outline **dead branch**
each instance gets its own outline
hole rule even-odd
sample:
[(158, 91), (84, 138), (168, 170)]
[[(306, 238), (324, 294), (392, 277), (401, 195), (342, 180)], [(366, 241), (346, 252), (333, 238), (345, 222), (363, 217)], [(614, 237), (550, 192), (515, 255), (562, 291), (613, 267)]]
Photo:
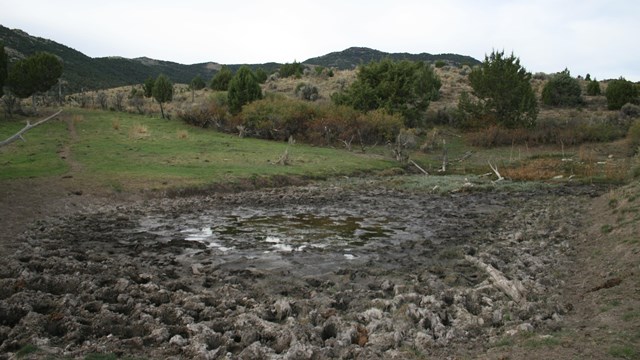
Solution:
[(349, 151), (351, 152), (352, 151), (352, 147), (351, 144), (354, 138), (354, 136), (350, 136), (352, 137), (348, 141), (340, 139), (339, 140), (344, 143), (345, 148)]
[(446, 139), (443, 138), (443, 153), (442, 168), (438, 171), (441, 172), (446, 172), (446, 168), (448, 161), (448, 154), (446, 146)]
[(31, 124), (28, 120), (26, 126), (15, 134), (11, 136), (5, 140), (0, 142), (0, 147), (5, 146), (19, 139), (26, 141), (22, 135), (28, 131), (54, 118), (58, 116), (63, 110), (62, 109), (52, 115), (33, 124)]
[(483, 262), (479, 259), (469, 255), (465, 255), (466, 260), (487, 272), (490, 280), (496, 287), (502, 291), (513, 300), (519, 304), (527, 300), (523, 295), (525, 289), (519, 281), (515, 280), (510, 280), (505, 277), (502, 272), (496, 269), (491, 265)]
[(498, 178), (498, 179), (494, 181), (496, 182), (504, 180), (504, 178), (498, 171), (497, 164), (494, 168), (494, 165), (490, 164), (492, 163), (488, 161), (488, 163), (490, 167), (495, 174)]
[(467, 151), (463, 156), (453, 161), (458, 162), (462, 162), (464, 161), (473, 155), (473, 152), (471, 151)]
[(288, 148), (286, 148), (284, 153), (283, 154), (276, 163), (276, 164), (286, 166), (290, 164), (289, 157)]
[(421, 167), (414, 161), (413, 160), (409, 160), (409, 162), (410, 162), (422, 172), (426, 175), (429, 175), (429, 173)]

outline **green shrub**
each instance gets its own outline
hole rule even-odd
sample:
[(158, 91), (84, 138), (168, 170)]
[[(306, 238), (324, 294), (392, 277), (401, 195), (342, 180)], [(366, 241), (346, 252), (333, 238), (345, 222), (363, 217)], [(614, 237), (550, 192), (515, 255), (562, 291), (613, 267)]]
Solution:
[(636, 120), (629, 128), (626, 138), (627, 144), (628, 149), (630, 154), (637, 154), (640, 149), (640, 120)]
[(262, 98), (262, 91), (254, 73), (246, 66), (242, 66), (229, 82), (228, 97), (228, 102), (230, 111), (233, 115), (239, 113), (244, 105)]
[(597, 96), (601, 95), (601, 90), (600, 83), (594, 78), (593, 80), (588, 82), (586, 91), (587, 95), (592, 96)]
[(210, 89), (218, 91), (227, 91), (231, 80), (233, 78), (233, 74), (231, 70), (226, 66), (222, 66), (222, 67), (213, 77), (210, 84)]
[(638, 103), (638, 89), (633, 83), (622, 78), (616, 80), (612, 80), (608, 85), (605, 93), (609, 110), (618, 110), (628, 103)]
[(291, 99), (281, 96), (279, 97), (269, 97), (265, 99), (255, 101), (245, 106), (240, 116), (242, 123), (249, 135), (259, 138), (277, 140), (281, 141), (286, 140), (291, 136), (298, 137), (304, 137), (310, 122), (314, 119), (317, 113), (317, 108), (309, 103)]
[(553, 76), (545, 85), (542, 92), (542, 101), (545, 105), (552, 106), (568, 107), (575, 106), (582, 104), (583, 102), (580, 85), (577, 79), (571, 77), (568, 69), (565, 70)]
[(423, 62), (414, 62), (405, 60), (396, 62), (388, 59), (377, 62), (375, 61), (359, 67), (355, 82), (348, 88), (331, 96), (335, 105), (347, 105), (364, 112), (380, 109), (384, 109), (389, 114), (402, 114), (406, 127), (416, 127), (423, 126), (424, 114), (431, 101), (439, 99), (439, 90), (442, 84), (440, 80), (430, 66)]
[(282, 65), (279, 69), (279, 73), (280, 77), (285, 78), (295, 76), (293, 77), (299, 78), (303, 75), (305, 67), (300, 63), (299, 63), (295, 61), (292, 63), (286, 63)]
[(485, 60), (468, 75), (474, 95), (477, 101), (468, 96), (460, 111), (472, 110), (472, 113), (463, 116), (467, 123), (475, 123), (485, 127), (494, 124), (509, 128), (528, 127), (533, 127), (537, 118), (538, 110), (535, 94), (531, 86), (531, 73), (527, 72), (520, 64), (520, 60), (512, 54), (506, 58), (503, 52), (497, 52), (493, 51), (489, 56), (485, 56)]
[(437, 68), (441, 68), (447, 65), (447, 63), (443, 60), (437, 60), (434, 65)]

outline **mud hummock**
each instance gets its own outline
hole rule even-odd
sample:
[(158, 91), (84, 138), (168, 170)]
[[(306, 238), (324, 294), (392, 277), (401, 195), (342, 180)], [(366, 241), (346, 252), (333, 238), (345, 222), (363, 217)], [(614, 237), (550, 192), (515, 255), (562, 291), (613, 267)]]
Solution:
[[(12, 354), (30, 343), (42, 354), (77, 357), (90, 353), (109, 353), (157, 358), (238, 359), (413, 358), (427, 355), (476, 354), (505, 336), (542, 329), (559, 329), (571, 305), (562, 303), (562, 273), (567, 271), (573, 252), (572, 244), (580, 233), (583, 208), (596, 191), (590, 187), (557, 187), (524, 191), (490, 191), (437, 195), (372, 187), (363, 189), (323, 186), (308, 186), (234, 194), (158, 200), (108, 207), (36, 223), (18, 239), (22, 247), (0, 264), (0, 353)], [(496, 276), (502, 276), (512, 293)]]

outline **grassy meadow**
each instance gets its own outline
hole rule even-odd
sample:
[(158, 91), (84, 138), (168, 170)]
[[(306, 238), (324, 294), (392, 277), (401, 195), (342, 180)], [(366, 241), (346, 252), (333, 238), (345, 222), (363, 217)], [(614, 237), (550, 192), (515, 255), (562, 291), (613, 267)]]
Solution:
[[(396, 165), (390, 159), (375, 155), (365, 155), (341, 150), (244, 138), (186, 125), (177, 120), (165, 120), (155, 117), (95, 110), (72, 109), (68, 108), (57, 118), (26, 133), (24, 142), (18, 141), (0, 150), (0, 180), (71, 175), (76, 178), (118, 189), (153, 189), (171, 187), (187, 187), (272, 177), (281, 175), (320, 178), (383, 170)], [(5, 138), (16, 132), (24, 125), (24, 121), (2, 121), (0, 125), (0, 138)], [(278, 163), (286, 152), (286, 164)]]

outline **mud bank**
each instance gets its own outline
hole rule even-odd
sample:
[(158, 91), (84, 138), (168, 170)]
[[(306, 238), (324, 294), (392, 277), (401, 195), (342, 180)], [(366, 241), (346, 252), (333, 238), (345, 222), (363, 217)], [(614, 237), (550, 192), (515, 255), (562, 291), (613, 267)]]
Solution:
[(16, 241), (23, 243), (18, 251), (1, 262), (0, 276), (0, 353), (11, 355), (27, 344), (35, 345), (42, 356), (80, 357), (88, 353), (110, 353), (156, 358), (234, 359), (415, 358), (422, 356), (478, 354), (502, 337), (542, 329), (559, 329), (572, 304), (561, 303), (562, 273), (568, 270), (573, 252), (572, 244), (583, 228), (580, 216), (585, 205), (598, 191), (589, 187), (564, 187), (516, 192), (478, 192), (438, 195), (386, 189), (372, 186), (365, 189), (309, 186), (226, 195), (158, 200), (103, 208), (36, 223)]

